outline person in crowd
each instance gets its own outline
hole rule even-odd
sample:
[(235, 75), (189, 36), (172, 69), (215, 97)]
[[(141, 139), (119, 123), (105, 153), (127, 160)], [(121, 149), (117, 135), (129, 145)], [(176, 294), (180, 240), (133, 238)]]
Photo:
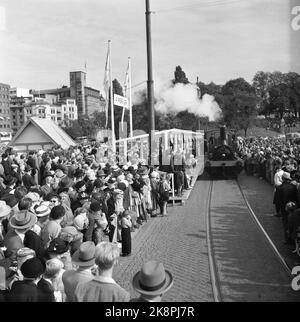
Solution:
[(297, 253), (300, 257), (300, 209), (298, 208), (297, 210), (296, 205), (296, 204), (292, 202), (288, 202), (286, 206), (286, 210), (288, 213), (288, 237), (293, 241), (295, 245), (295, 249), (293, 252)]
[(28, 165), (26, 165), (24, 171), (25, 173), (22, 178), (23, 185), (28, 189), (26, 190), (30, 190), (30, 188), (36, 186), (36, 183), (32, 175), (32, 168)]
[(60, 237), (57, 237), (51, 241), (48, 248), (47, 247), (45, 258), (49, 259), (56, 258), (60, 260), (63, 264), (63, 268), (67, 270), (72, 269), (71, 257), (70, 252), (70, 246), (68, 242), (64, 240)]
[(60, 233), (59, 237), (65, 241), (68, 242), (71, 256), (75, 251), (77, 251), (83, 241), (83, 234), (77, 230), (75, 226), (65, 226), (67, 227), (63, 227)]
[(96, 248), (94, 242), (88, 241), (81, 244), (79, 248), (72, 256), (72, 263), (78, 268), (63, 272), (62, 279), (66, 296), (66, 301), (72, 303), (76, 287), (80, 283), (85, 283), (91, 281), (95, 277), (95, 273), (93, 270), (95, 267), (95, 250)]
[(282, 179), (283, 181), (281, 185), (278, 189), (278, 196), (282, 219), (284, 234), (285, 243), (289, 243), (289, 240), (287, 232), (288, 230), (287, 224), (288, 226), (288, 214), (286, 210), (286, 206), (288, 202), (292, 202), (298, 205), (297, 194), (297, 190), (295, 186), (291, 184), (291, 177), (289, 173), (285, 171), (282, 175)]
[(24, 247), (24, 243), (25, 233), (31, 229), (35, 224), (37, 222), (37, 218), (35, 214), (27, 210), (22, 210), (10, 217), (9, 223), (10, 229), (7, 233), (4, 238), (4, 245), (6, 248), (7, 256), (14, 260), (16, 258), (16, 254), (19, 249)]
[(281, 217), (280, 206), (278, 194), (278, 188), (281, 186), (282, 182), (282, 176), (284, 172), (282, 169), (281, 164), (282, 163), (279, 163), (276, 168), (275, 171), (276, 171), (274, 175), (274, 195), (273, 204), (275, 204), (276, 213), (275, 216), (280, 217)]
[(23, 276), (23, 280), (17, 281), (14, 282), (10, 291), (8, 295), (8, 302), (39, 302), (39, 289), (37, 284), (42, 277), (44, 272), (45, 268), (43, 264), (39, 258), (34, 257), (25, 261), (22, 265), (20, 269)]
[(21, 272), (21, 267), (24, 262), (31, 258), (36, 257), (35, 251), (29, 248), (25, 247), (22, 248), (18, 249), (16, 255), (16, 260), (11, 262), (9, 268), (10, 273), (9, 271), (8, 277), (6, 281), (7, 289), (11, 289), (12, 286), (15, 281), (23, 280), (24, 278)]
[[(62, 280), (62, 275), (63, 275), (65, 271), (63, 262), (57, 258), (53, 258), (46, 261), (46, 268), (45, 272), (43, 276), (49, 281), (51, 281), (50, 288), (49, 288), (51, 291), (51, 287), (52, 285), (54, 300), (56, 302), (65, 302), (66, 294), (65, 296), (64, 286)], [(52, 292), (51, 293), (49, 297), (49, 300), (53, 301)]]
[(45, 183), (42, 185), (41, 190), (43, 193), (45, 197), (49, 194), (54, 192), (53, 187), (52, 189), (52, 184), (54, 175), (49, 171), (45, 171), (47, 172), (44, 172), (44, 178), (43, 178)]
[(35, 206), (35, 213), (38, 219), (37, 224), (40, 227), (41, 231), (43, 230), (46, 224), (49, 220), (49, 216), (51, 212), (51, 208), (50, 210), (49, 205), (47, 202), (42, 201), (36, 208)]
[(4, 223), (4, 222), (9, 216), (11, 212), (11, 207), (7, 205), (5, 201), (0, 200), (0, 247), (3, 247), (4, 238), (7, 232), (7, 225), (5, 228)]
[(59, 205), (52, 207), (49, 217), (49, 220), (44, 227), (41, 233), (41, 237), (42, 239), (44, 248), (47, 248), (52, 240), (58, 237), (60, 233), (62, 228), (60, 224), (62, 221), (65, 214), (65, 210), (63, 206)]
[(171, 188), (169, 182), (169, 178), (167, 173), (163, 173), (161, 179), (161, 181), (159, 187), (159, 197), (160, 215), (162, 216), (166, 216), (167, 214), (167, 204), (169, 200), (170, 190)]
[(129, 210), (125, 210), (122, 214), (121, 225), (121, 236), (122, 248), (122, 252), (121, 256), (130, 256), (131, 254), (131, 229), (132, 225), (131, 218)]
[(86, 241), (93, 241), (96, 245), (100, 242), (106, 240), (108, 240), (108, 236), (105, 234), (105, 230), (108, 226), (108, 222), (106, 218), (106, 215), (102, 212), (102, 208), (100, 203), (96, 201), (95, 201), (90, 204), (90, 205), (88, 217), (89, 222), (87, 230), (85, 236)]
[(169, 271), (165, 269), (163, 263), (159, 262), (155, 260), (150, 260), (142, 265), (141, 269), (134, 276), (132, 282), (133, 288), (140, 294), (140, 298), (135, 298), (130, 301), (134, 302), (161, 302), (163, 296), (173, 285), (173, 276)]
[(82, 282), (78, 284), (75, 290), (74, 295), (74, 302), (127, 302), (130, 300), (130, 296), (128, 292), (116, 283), (116, 282), (113, 278), (113, 268), (117, 263), (120, 255), (120, 251), (118, 247), (115, 243), (105, 242), (101, 242), (96, 246), (95, 253), (95, 262), (98, 267), (98, 275), (88, 282)]

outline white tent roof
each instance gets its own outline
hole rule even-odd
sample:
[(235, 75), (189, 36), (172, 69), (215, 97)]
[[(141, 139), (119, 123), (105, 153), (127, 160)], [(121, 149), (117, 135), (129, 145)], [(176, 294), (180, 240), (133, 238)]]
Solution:
[(40, 130), (48, 137), (49, 137), (49, 140), (55, 144), (60, 145), (63, 149), (67, 149), (71, 146), (75, 146), (76, 144), (71, 137), (56, 124), (56, 123), (49, 119), (40, 118), (36, 117), (32, 117), (32, 118), (28, 120), (16, 134), (12, 140), (10, 144), (13, 145), (17, 138), (21, 136), (23, 132), (30, 123), (36, 127)]

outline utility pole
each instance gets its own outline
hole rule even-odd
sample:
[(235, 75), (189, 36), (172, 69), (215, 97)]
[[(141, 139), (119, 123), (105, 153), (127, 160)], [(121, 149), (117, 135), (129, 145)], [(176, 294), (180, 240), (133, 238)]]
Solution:
[(153, 80), (152, 67), (152, 57), (151, 34), (151, 19), (150, 15), (151, 13), (149, 0), (146, 0), (146, 13), (145, 11), (146, 19), (146, 26), (147, 48), (147, 69), (148, 73), (147, 88), (148, 106), (149, 126), (149, 157), (148, 159), (149, 165), (152, 165), (152, 151), (154, 143), (155, 123), (154, 100)]

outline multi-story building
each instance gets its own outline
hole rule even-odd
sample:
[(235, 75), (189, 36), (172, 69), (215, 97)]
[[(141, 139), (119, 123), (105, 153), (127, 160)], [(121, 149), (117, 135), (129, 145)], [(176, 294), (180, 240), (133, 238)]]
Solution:
[(78, 113), (80, 116), (83, 115), (87, 115), (87, 109), (85, 96), (86, 86), (86, 73), (81, 71), (73, 71), (75, 72), (70, 72), (70, 96), (71, 98), (75, 98), (77, 105), (78, 109)]
[[(96, 111), (101, 112), (105, 111), (104, 110), (105, 105), (105, 101), (103, 97), (100, 93), (101, 92), (97, 90), (90, 87), (85, 87), (85, 99), (87, 110), (87, 115), (90, 116)], [(104, 100), (104, 104), (103, 102)]]
[(64, 86), (60, 87), (62, 88), (51, 89), (41, 90), (32, 90), (30, 91), (33, 96), (36, 97), (43, 98), (52, 103), (53, 104), (57, 103), (58, 101), (63, 99), (70, 98), (71, 96), (70, 91), (70, 87)]
[(78, 119), (77, 106), (74, 99), (63, 99), (59, 101), (55, 104), (52, 104), (52, 100), (49, 101), (45, 99), (40, 97), (28, 98), (24, 98), (12, 97), (10, 107), (11, 111), (12, 125), (12, 129), (14, 134), (21, 128), (23, 124), (27, 122), (31, 117), (34, 117), (50, 119), (58, 125), (62, 126), (66, 126), (70, 125), (70, 122)]
[(8, 142), (11, 140), (12, 136), (11, 126), (10, 111), (9, 105), (10, 95), (9, 93), (10, 89), (10, 85), (0, 83), (0, 132), (1, 142)]
[(10, 98), (15, 97), (30, 97), (34, 96), (30, 93), (30, 89), (19, 88), (17, 87), (12, 87), (14, 88), (10, 88), (9, 95), (10, 93)]
[(78, 119), (78, 110), (75, 99), (66, 99), (59, 102), (58, 101), (56, 116), (57, 114), (57, 118), (56, 123), (62, 126), (69, 126), (71, 122)]

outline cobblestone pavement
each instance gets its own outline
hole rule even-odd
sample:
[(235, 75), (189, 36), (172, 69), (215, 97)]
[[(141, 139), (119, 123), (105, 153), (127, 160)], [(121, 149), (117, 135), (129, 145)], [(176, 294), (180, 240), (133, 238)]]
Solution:
[(119, 263), (115, 268), (114, 277), (117, 282), (123, 287), (130, 292), (132, 297), (138, 296), (131, 284), (132, 277), (140, 268), (143, 262), (151, 259), (155, 259), (163, 262), (166, 269), (172, 272), (174, 279), (174, 286), (163, 296), (163, 301), (174, 302), (190, 302), (213, 301), (208, 262), (206, 239), (205, 212), (208, 193), (208, 184), (204, 181), (197, 181), (187, 203), (182, 206), (168, 207), (168, 216), (152, 218), (134, 233), (133, 242), (133, 251), (130, 257), (121, 257)]
[(300, 301), (299, 294), (291, 289), (291, 279), (271, 249), (266, 239), (250, 215), (245, 204), (236, 182), (232, 180), (214, 181), (212, 194), (211, 213), (213, 246), (217, 265), (218, 274), (220, 282), (223, 301)]

